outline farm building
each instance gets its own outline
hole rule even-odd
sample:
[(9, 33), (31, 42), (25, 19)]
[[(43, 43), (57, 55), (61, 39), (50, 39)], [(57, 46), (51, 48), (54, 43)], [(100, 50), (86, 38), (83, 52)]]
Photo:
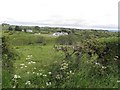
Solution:
[(34, 32), (31, 30), (26, 30), (26, 32)]
[(53, 33), (53, 36), (59, 36), (64, 35), (68, 35), (68, 33), (66, 32), (57, 32)]

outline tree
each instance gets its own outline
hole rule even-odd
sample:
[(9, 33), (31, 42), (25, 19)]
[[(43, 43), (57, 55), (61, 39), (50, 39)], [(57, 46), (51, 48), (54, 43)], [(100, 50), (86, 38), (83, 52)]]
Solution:
[(14, 30), (13, 29), (11, 26), (7, 29), (10, 31)]
[(56, 43), (63, 45), (71, 45), (76, 43), (77, 37), (75, 35), (71, 34), (63, 36), (59, 36), (56, 40)]
[(38, 26), (33, 27), (36, 29), (34, 30), (39, 30), (41, 28)]
[(21, 30), (20, 26), (16, 26), (15, 29), (15, 31), (21, 31), (22, 29)]
[(75, 30), (73, 29), (72, 28), (71, 33), (75, 33)]
[(2, 26), (8, 26), (10, 25), (6, 23), (2, 23)]
[(25, 30), (24, 28), (24, 32), (27, 32), (26, 28)]

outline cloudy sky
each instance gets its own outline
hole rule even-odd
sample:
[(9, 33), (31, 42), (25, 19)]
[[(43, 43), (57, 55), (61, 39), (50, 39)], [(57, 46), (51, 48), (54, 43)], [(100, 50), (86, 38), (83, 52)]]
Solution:
[(0, 17), (0, 23), (18, 24), (21, 25), (30, 25), (49, 26), (70, 27), (77, 28), (84, 28), (103, 29), (109, 29), (114, 30), (118, 28), (118, 1), (120, 0), (0, 0), (0, 12), (1, 10)]

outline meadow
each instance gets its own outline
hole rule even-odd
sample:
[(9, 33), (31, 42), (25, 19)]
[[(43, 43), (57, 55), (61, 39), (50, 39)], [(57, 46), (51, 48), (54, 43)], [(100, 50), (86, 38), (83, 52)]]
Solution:
[(48, 27), (49, 34), (45, 33), (40, 34), (23, 32), (19, 31), (15, 31), (3, 30), (2, 40), (3, 46), (3, 56), (2, 61), (3, 59), (3, 63), (2, 68), (3, 66), (2, 78), (3, 82), (2, 87), (5, 88), (118, 88), (119, 79), (118, 68), (118, 60), (119, 56), (118, 51), (119, 40), (117, 32), (102, 31), (92, 30), (76, 30), (68, 35), (62, 36), (55, 36), (51, 35), (57, 30), (50, 31)]

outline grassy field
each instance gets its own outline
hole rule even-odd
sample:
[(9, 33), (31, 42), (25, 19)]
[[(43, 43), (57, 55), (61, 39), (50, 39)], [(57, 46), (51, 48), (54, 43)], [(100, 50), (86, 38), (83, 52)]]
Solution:
[[(110, 37), (111, 33), (110, 34), (110, 35), (105, 37), (104, 35), (96, 38), (95, 40), (93, 31), (88, 37), (86, 33), (86, 35), (80, 35), (83, 33), (77, 32), (73, 34), (70, 35), (74, 35), (75, 39), (68, 37), (56, 37), (52, 36), (52, 33), (48, 34), (42, 34), (38, 35), (29, 33), (19, 32), (9, 32), (5, 31), (3, 32), (5, 39), (5, 44), (7, 47), (7, 52), (4, 52), (3, 58), (4, 60), (3, 77), (3, 88), (117, 88), (118, 86), (117, 79), (118, 81), (118, 70), (117, 65), (118, 53), (114, 50), (117, 50), (116, 44), (118, 44), (118, 38), (115, 36)], [(74, 51), (72, 48), (76, 46), (78, 46), (83, 49), (81, 50), (77, 49), (74, 54), (70, 54)], [(101, 58), (100, 57), (105, 51), (106, 47), (107, 47), (111, 50)], [(54, 46), (56, 46), (55, 45), (60, 48), (67, 48), (67, 52), (61, 49), (57, 51)], [(64, 44), (60, 45), (57, 41), (58, 40)], [(92, 53), (89, 58), (88, 53), (88, 52)], [(15, 59), (8, 57), (12, 55)], [(82, 52), (82, 56), (80, 56), (79, 52)], [(66, 45), (66, 43), (70, 43), (70, 45)], [(94, 49), (98, 49), (95, 53)], [(65, 57), (68, 55), (69, 59)], [(7, 64), (9, 66), (4, 66)], [(82, 45), (81, 43), (82, 40)]]

